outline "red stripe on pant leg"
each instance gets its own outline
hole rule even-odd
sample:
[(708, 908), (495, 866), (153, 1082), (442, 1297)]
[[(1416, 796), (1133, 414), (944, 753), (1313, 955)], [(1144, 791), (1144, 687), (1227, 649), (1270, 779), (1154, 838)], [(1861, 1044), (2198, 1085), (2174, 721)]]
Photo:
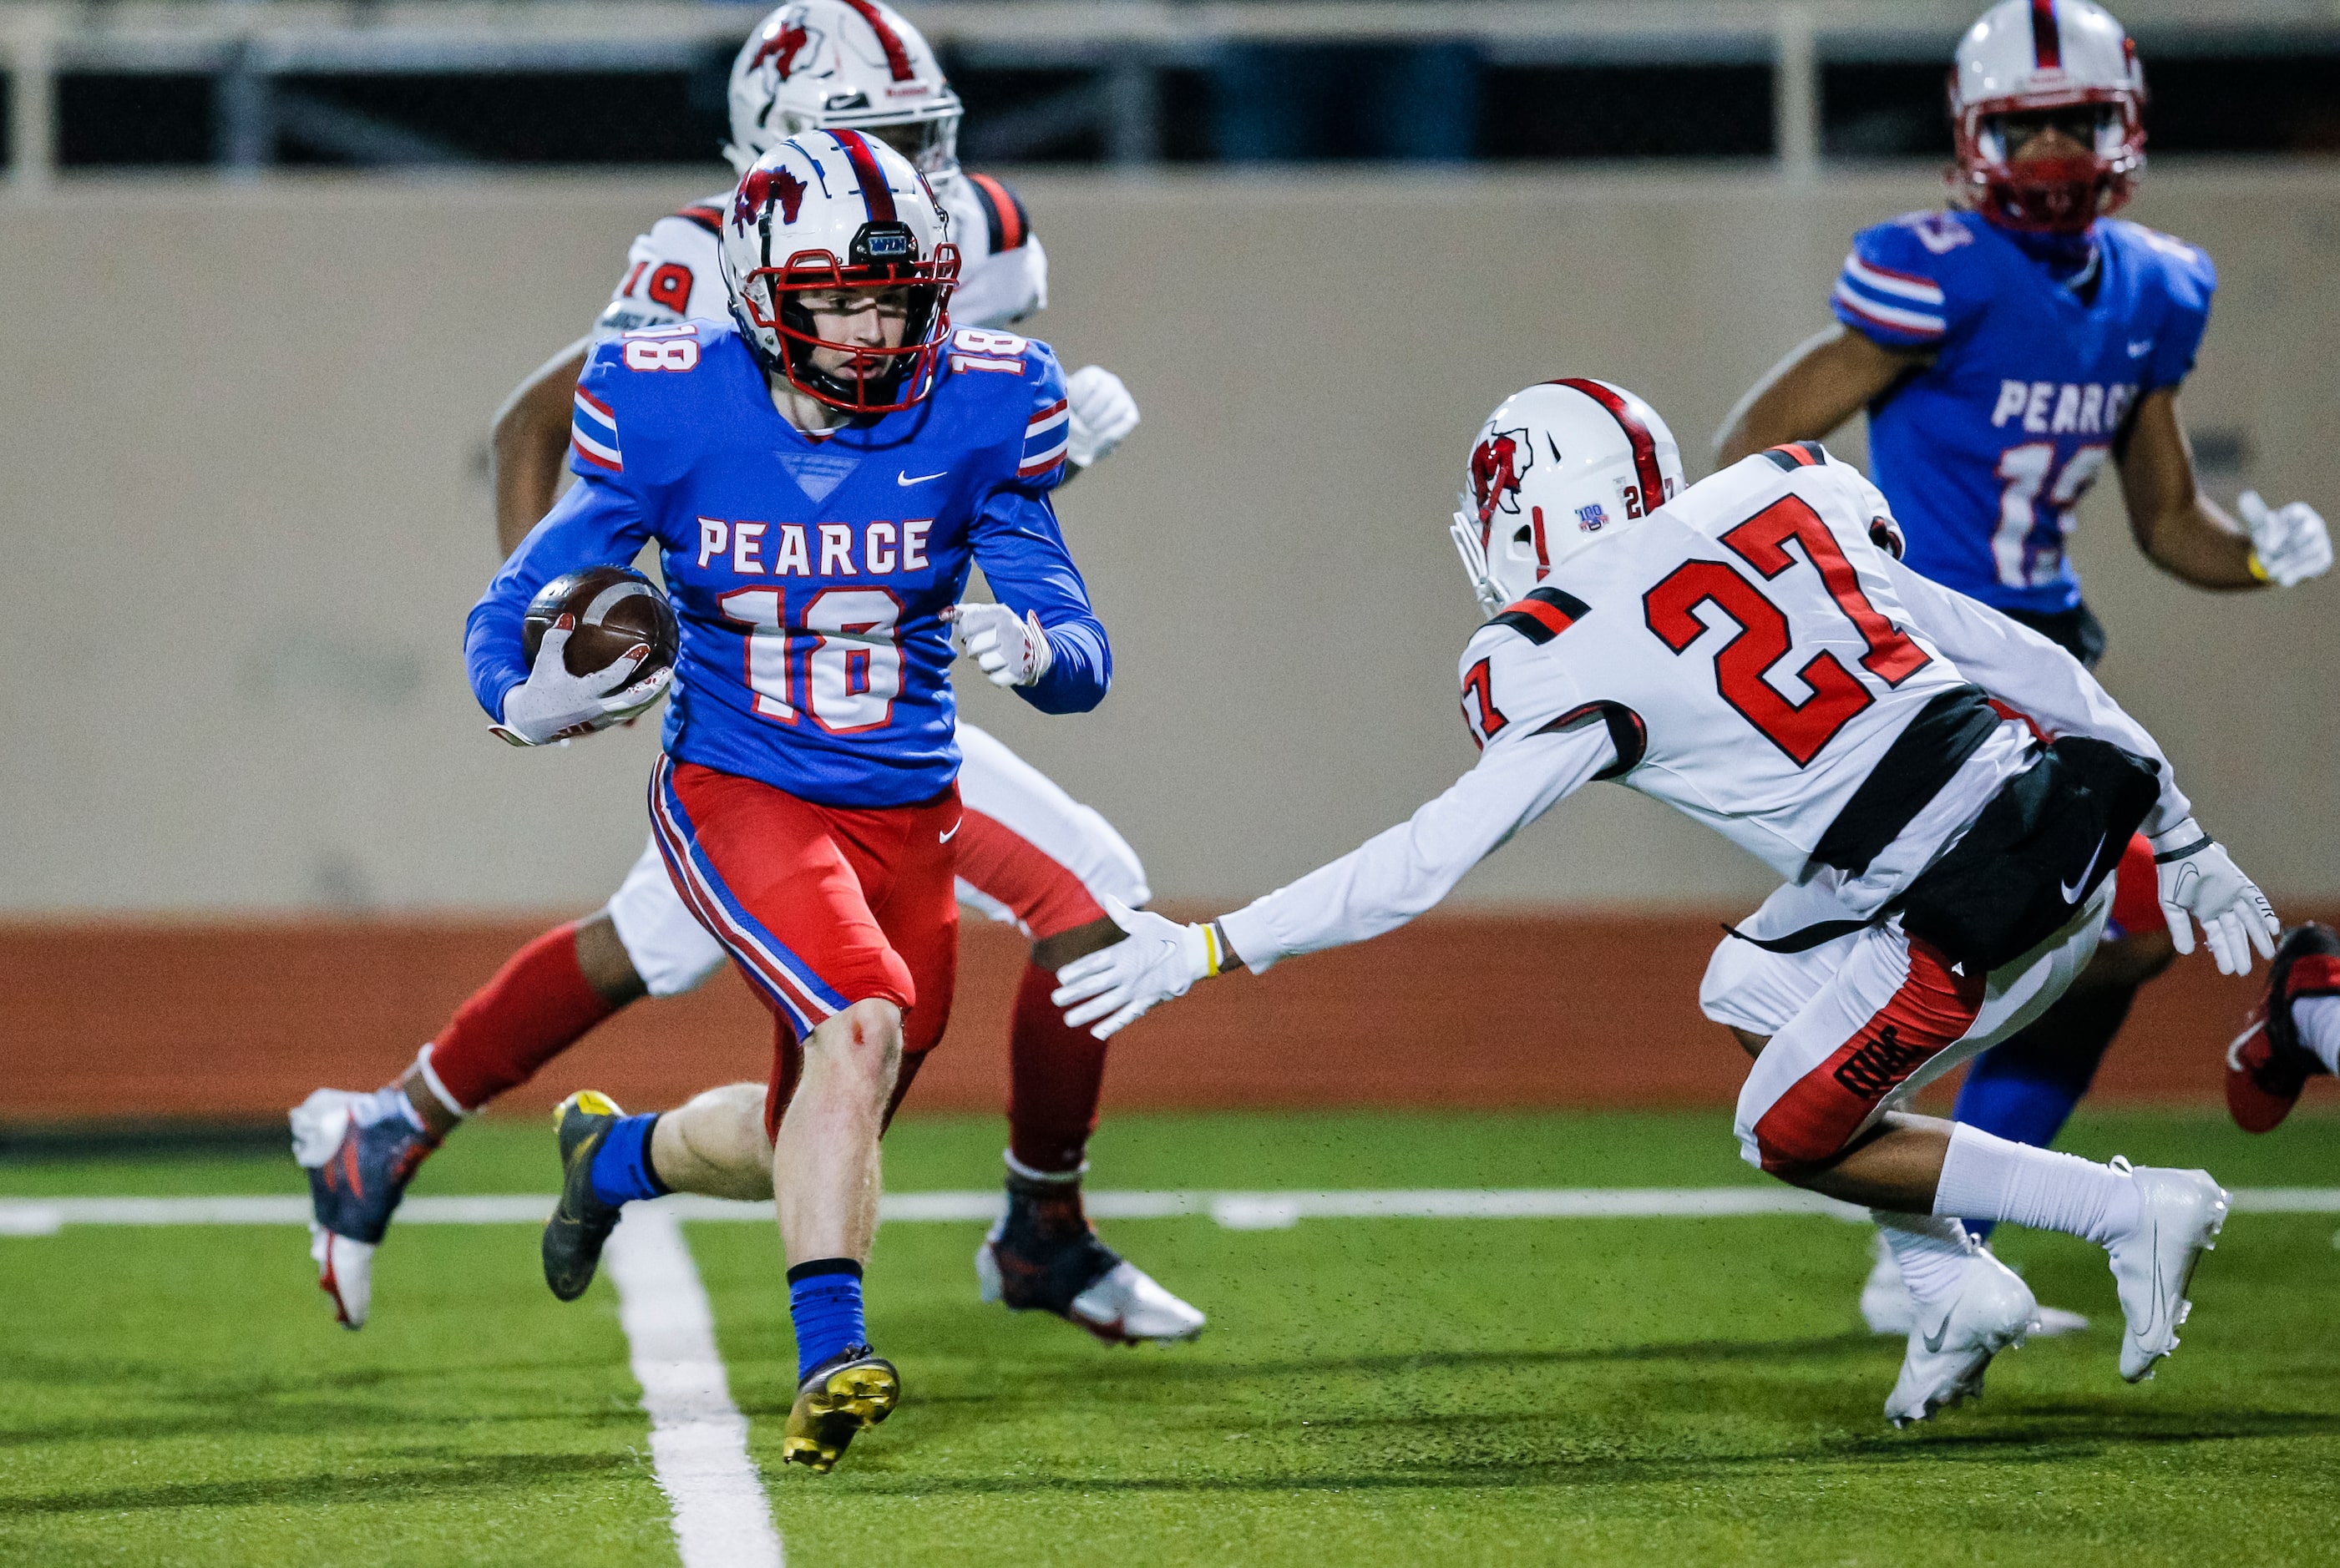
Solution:
[(2141, 833), (2131, 838), (2116, 869), (2116, 881), (2111, 917), (2125, 934), (2134, 935), (2166, 929), (2166, 921), (2160, 911), (2157, 874), (2150, 842)]
[(965, 812), (957, 836), (957, 876), (1011, 910), (1037, 941), (1106, 917), (1104, 909), (1078, 877), (1068, 868), (996, 819), (971, 810)]
[(466, 1110), (474, 1110), (519, 1084), (618, 1010), (591, 989), (576, 960), (576, 922), (568, 922), (539, 936), (510, 958), (487, 984), (468, 997), (431, 1043), (431, 1065), (440, 1080)]
[(1892, 998), (1827, 1060), (1797, 1081), (1762, 1115), (1754, 1130), (1765, 1170), (1819, 1163), (1838, 1154), (1880, 1102), (1935, 1054), (1962, 1038), (1978, 1015), (1984, 997), (1985, 975), (1953, 973), (1945, 954), (1921, 940), (1909, 941), (1909, 972)]

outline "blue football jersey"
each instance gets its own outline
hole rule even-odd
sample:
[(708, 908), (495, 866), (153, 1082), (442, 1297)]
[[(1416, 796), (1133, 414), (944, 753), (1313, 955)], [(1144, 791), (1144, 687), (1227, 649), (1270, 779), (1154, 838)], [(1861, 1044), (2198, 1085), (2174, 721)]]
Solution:
[(2217, 279), (2208, 256), (2182, 242), (2124, 220), (2100, 219), (2093, 228), (2099, 272), (2092, 297), (2084, 299), (2007, 233), (1969, 212), (1912, 213), (1859, 233), (1830, 299), (1838, 319), (1888, 348), (1934, 350), (1932, 365), (1908, 377), (1869, 410), (1871, 471), (1907, 533), (1909, 564), (1924, 575), (1995, 606), (2052, 614), (2078, 605), (2080, 588), (2065, 547), (2077, 507), (2100, 471), (2124, 419), (2144, 394), (2181, 382), (2194, 364)]
[(776, 411), (756, 356), (730, 325), (702, 321), (640, 330), (596, 345), (576, 390), (570, 466), (580, 478), (506, 563), (470, 616), (466, 648), (474, 693), (492, 717), (528, 673), (521, 636), (527, 603), (553, 577), (589, 566), (628, 563), (654, 538), (681, 632), (677, 676), (665, 721), (664, 747), (673, 758), (756, 779), (820, 804), (876, 808), (924, 802), (953, 782), (959, 762), (945, 608), (962, 597), (972, 565), (980, 565), (996, 599), (1020, 613), (1036, 612), (1055, 655), (1050, 673), (1018, 695), (1046, 712), (1086, 711), (1103, 698), (1110, 679), (1110, 647), (1064, 545), (1047, 494), (1064, 474), (1068, 419), (1062, 371), (1048, 346), (1006, 332), (962, 329), (946, 345), (929, 396), (909, 408), (814, 437), (797, 430)]

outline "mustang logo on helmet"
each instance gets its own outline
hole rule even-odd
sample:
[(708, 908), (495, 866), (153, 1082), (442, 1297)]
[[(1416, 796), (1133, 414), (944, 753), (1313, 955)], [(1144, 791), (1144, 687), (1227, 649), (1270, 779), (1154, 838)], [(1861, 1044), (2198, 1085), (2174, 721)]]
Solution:
[(777, 198), (780, 205), (783, 224), (793, 224), (809, 188), (785, 168), (768, 170), (759, 168), (750, 171), (743, 179), (735, 196), (733, 224), (743, 232), (754, 226)]
[(1481, 524), (1486, 523), (1497, 510), (1516, 515), (1519, 509), (1517, 496), (1522, 477), (1533, 466), (1533, 454), (1525, 428), (1493, 433), (1473, 449), (1470, 465), (1470, 475)]
[(819, 35), (806, 25), (803, 10), (795, 8), (774, 20), (759, 42), (748, 64), (747, 70), (753, 72), (772, 61), (778, 78), (784, 82), (791, 76), (798, 56), (809, 49), (817, 52)]

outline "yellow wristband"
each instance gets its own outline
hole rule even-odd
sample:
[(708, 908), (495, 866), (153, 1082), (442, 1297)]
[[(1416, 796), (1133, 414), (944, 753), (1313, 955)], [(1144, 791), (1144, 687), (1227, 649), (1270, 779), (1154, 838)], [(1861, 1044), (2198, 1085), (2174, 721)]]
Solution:
[(2246, 557), (2246, 567), (2253, 577), (2262, 583), (2271, 582), (2271, 578), (2256, 549), (2253, 548)]
[(1206, 966), (1205, 978), (1215, 977), (1223, 971), (1223, 953), (1219, 943), (1215, 922), (1203, 924), (1202, 929), (1205, 942)]

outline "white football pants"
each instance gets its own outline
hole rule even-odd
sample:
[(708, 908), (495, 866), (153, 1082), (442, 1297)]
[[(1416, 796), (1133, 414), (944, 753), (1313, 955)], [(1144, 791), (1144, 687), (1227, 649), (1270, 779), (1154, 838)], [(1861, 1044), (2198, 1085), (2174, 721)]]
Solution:
[[(1108, 893), (1135, 908), (1148, 902), (1150, 892), (1137, 855), (1101, 814), (1080, 803), (987, 733), (962, 721), (957, 732), (964, 760), (958, 782), (965, 819), (958, 836), (958, 898), (967, 906), (1036, 941), (1102, 917), (1101, 898)], [(729, 955), (698, 922), (675, 890), (655, 842), (650, 842), (605, 907), (620, 941), (651, 996), (669, 996), (693, 990), (723, 966)]]

